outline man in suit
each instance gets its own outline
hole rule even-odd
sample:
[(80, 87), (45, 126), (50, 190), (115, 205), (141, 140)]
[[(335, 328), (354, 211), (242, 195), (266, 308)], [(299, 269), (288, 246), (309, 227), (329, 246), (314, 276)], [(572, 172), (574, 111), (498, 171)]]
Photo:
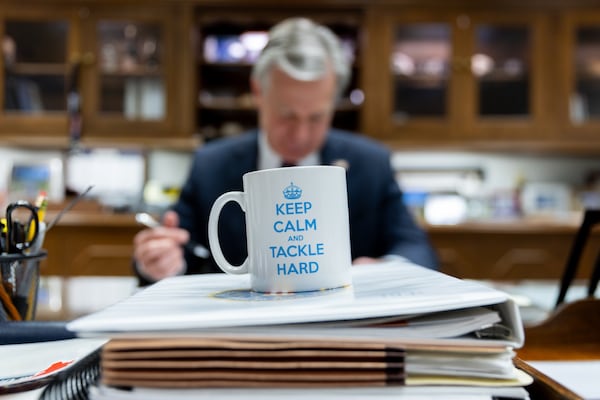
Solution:
[[(242, 191), (242, 174), (253, 170), (279, 167), (283, 165), (303, 165), (334, 164), (346, 167), (347, 173), (351, 250), (354, 264), (373, 262), (383, 258), (402, 257), (426, 267), (437, 268), (437, 259), (424, 231), (417, 226), (402, 201), (402, 196), (390, 164), (390, 153), (385, 147), (362, 135), (330, 128), (336, 101), (343, 92), (350, 78), (350, 66), (337, 38), (329, 29), (304, 18), (293, 18), (276, 25), (269, 33), (269, 41), (254, 66), (251, 78), (251, 86), (259, 115), (259, 129), (236, 137), (211, 142), (197, 150), (191, 170), (177, 203), (162, 217), (162, 227), (143, 230), (134, 239), (136, 270), (143, 284), (176, 274), (220, 271), (211, 259), (203, 260), (183, 250), (182, 245), (190, 239), (206, 246), (208, 217), (213, 203), (223, 192)], [(239, 207), (230, 203), (221, 211), (219, 233), (224, 256), (233, 264), (240, 264), (247, 255), (244, 216)]]

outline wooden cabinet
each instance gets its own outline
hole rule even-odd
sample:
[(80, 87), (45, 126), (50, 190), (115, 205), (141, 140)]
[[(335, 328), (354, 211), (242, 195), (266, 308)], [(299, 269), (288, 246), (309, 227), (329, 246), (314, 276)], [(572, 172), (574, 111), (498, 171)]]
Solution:
[(580, 0), (567, 4), (549, 3), (493, 2), (431, 1), (418, 6), (410, 2), (358, 1), (343, 5), (336, 1), (293, 3), (226, 1), (183, 1), (153, 0), (143, 5), (136, 1), (6, 0), (0, 12), (0, 36), (17, 46), (15, 56), (3, 55), (0, 87), (6, 93), (0, 100), (0, 140), (29, 146), (64, 145), (79, 134), (88, 145), (127, 143), (140, 146), (149, 140), (167, 148), (178, 143), (190, 149), (205, 139), (234, 134), (257, 124), (248, 82), (252, 62), (264, 42), (267, 29), (288, 16), (308, 16), (331, 27), (342, 39), (354, 63), (354, 79), (337, 108), (334, 126), (361, 131), (397, 148), (514, 150), (516, 142), (521, 150), (563, 152), (575, 149), (589, 153), (598, 151), (597, 131), (600, 127), (598, 54), (600, 11), (589, 2)]
[[(444, 11), (420, 11), (374, 7), (369, 13), (367, 29), (370, 33), (368, 48), (373, 51), (366, 61), (366, 67), (372, 83), (367, 94), (366, 111), (372, 124), (369, 133), (383, 140), (400, 144), (440, 145), (482, 141), (543, 139), (544, 129), (550, 116), (545, 83), (548, 79), (545, 49), (548, 20), (539, 12), (526, 12)], [(379, 94), (374, 100), (373, 93)]]
[[(443, 272), (460, 278), (502, 280), (540, 279), (561, 279), (577, 229), (577, 226), (520, 223), (504, 224), (480, 224), (474, 223), (455, 226), (433, 226), (428, 229), (431, 240), (438, 253)], [(577, 278), (589, 279), (596, 257), (600, 251), (600, 232), (596, 232), (587, 243), (578, 271)]]
[(252, 65), (268, 39), (268, 30), (275, 24), (286, 18), (294, 16), (305, 16), (328, 26), (340, 37), (349, 58), (353, 60), (353, 78), (338, 105), (333, 125), (339, 128), (358, 130), (360, 122), (359, 116), (364, 94), (360, 81), (361, 74), (359, 57), (361, 52), (362, 13), (356, 10), (339, 8), (333, 10), (301, 9), (294, 7), (263, 8), (255, 9), (244, 7), (223, 9), (197, 6), (196, 30), (198, 41), (196, 52), (196, 68), (198, 88), (197, 107), (197, 131), (207, 140), (239, 133), (247, 129), (256, 127), (258, 122), (249, 84)]
[(190, 114), (192, 90), (188, 89), (192, 63), (191, 42), (182, 40), (190, 27), (191, 17), (186, 6), (164, 4), (148, 5), (82, 5), (33, 6), (14, 2), (6, 11), (0, 12), (3, 42), (14, 48), (14, 53), (3, 57), (4, 74), (0, 78), (0, 84), (4, 89), (4, 96), (0, 103), (0, 135), (17, 141), (33, 137), (43, 138), (54, 137), (57, 144), (91, 138), (112, 142), (128, 141), (135, 144), (151, 138), (190, 138), (193, 128)]
[(73, 211), (64, 215), (59, 223), (50, 230), (45, 237), (44, 246), (48, 253), (47, 257), (41, 264), (41, 274), (45, 276), (60, 276), (64, 277), (79, 276), (133, 276), (132, 262), (133, 252), (133, 239), (136, 233), (141, 229), (139, 225), (135, 223), (134, 216), (127, 214), (113, 214), (101, 212), (87, 212), (81, 213)]

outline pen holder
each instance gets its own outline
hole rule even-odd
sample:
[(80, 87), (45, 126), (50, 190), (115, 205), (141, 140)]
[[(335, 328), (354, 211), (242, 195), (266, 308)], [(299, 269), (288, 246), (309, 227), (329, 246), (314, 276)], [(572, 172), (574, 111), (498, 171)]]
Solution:
[(44, 250), (33, 254), (0, 254), (0, 321), (12, 321), (33, 320), (35, 316), (40, 275), (40, 261), (46, 258), (47, 254)]

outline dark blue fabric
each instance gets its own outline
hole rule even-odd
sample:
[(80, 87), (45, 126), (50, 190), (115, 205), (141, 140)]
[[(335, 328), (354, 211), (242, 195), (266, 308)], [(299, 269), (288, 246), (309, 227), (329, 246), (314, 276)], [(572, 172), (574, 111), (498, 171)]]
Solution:
[[(352, 258), (363, 256), (376, 257), (392, 254), (403, 256), (420, 265), (430, 268), (438, 268), (437, 257), (428, 240), (426, 233), (418, 227), (402, 201), (402, 194), (391, 169), (389, 150), (373, 140), (361, 135), (332, 129), (321, 152), (322, 165), (341, 164), (347, 167), (347, 176)], [(211, 207), (218, 196), (226, 191), (242, 191), (242, 174), (257, 169), (258, 151), (258, 131), (252, 131), (237, 137), (212, 141), (197, 150), (189, 176), (182, 190), (180, 198), (174, 207), (180, 217), (180, 225), (190, 231), (192, 239), (208, 247), (207, 223)], [(223, 210), (220, 218), (219, 229), (223, 253), (230, 262), (236, 265), (242, 263), (247, 254), (244, 214), (236, 203), (230, 203)], [(221, 272), (212, 261), (200, 266), (201, 261), (187, 253), (188, 273), (211, 272)]]
[(59, 340), (75, 338), (75, 333), (66, 329), (66, 322), (60, 321), (18, 321), (14, 322), (0, 322), (0, 345), (38, 342)]

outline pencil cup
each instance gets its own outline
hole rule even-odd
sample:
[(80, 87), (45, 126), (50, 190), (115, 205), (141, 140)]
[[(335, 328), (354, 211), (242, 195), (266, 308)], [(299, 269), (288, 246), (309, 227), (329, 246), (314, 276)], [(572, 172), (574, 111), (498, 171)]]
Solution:
[[(209, 244), (216, 263), (224, 271), (230, 274), (249, 274), (251, 287), (254, 291), (275, 293), (311, 291), (349, 286), (351, 282), (351, 264), (346, 176), (345, 169), (335, 166), (310, 166), (270, 169), (246, 173), (243, 177), (243, 192), (228, 192), (219, 197), (213, 205), (209, 218)], [(237, 202), (245, 214), (247, 237), (248, 258), (239, 266), (231, 265), (223, 255), (218, 236), (218, 223), (221, 210), (228, 202)]]
[(19, 253), (11, 254), (4, 254), (0, 255), (0, 321), (12, 321), (33, 320), (35, 316), (40, 276), (40, 261), (46, 258), (47, 254), (45, 251), (39, 251), (33, 254), (23, 254)]

